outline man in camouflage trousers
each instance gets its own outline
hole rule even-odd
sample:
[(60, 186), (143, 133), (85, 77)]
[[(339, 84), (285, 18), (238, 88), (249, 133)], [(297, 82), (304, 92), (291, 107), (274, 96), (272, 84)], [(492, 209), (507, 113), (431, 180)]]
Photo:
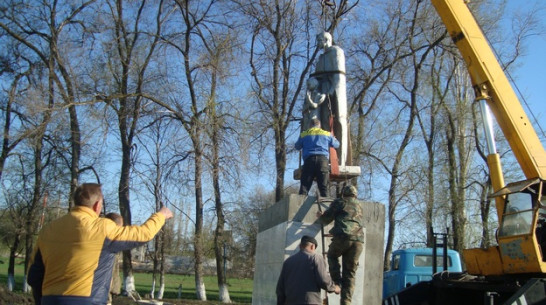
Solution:
[[(319, 221), (326, 225), (334, 220), (334, 226), (329, 232), (334, 236), (328, 250), (327, 254), (330, 274), (333, 281), (337, 284), (341, 286), (341, 305), (347, 305), (351, 304), (352, 294), (354, 290), (356, 272), (360, 255), (363, 249), (364, 235), (363, 227), (362, 223), (363, 219), (363, 212), (362, 203), (357, 200), (357, 190), (353, 185), (348, 185), (343, 188), (341, 198), (336, 199), (324, 213), (318, 212)], [(342, 258), (343, 273), (341, 274), (339, 259), (340, 255)]]

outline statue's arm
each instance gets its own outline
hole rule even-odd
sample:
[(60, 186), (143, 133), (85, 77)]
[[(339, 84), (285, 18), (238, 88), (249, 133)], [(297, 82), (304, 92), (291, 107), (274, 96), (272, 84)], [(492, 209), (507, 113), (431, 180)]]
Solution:
[(318, 107), (318, 104), (314, 102), (313, 98), (312, 93), (311, 91), (307, 91), (306, 98), (306, 102), (304, 105), (304, 110), (308, 110), (306, 109), (312, 108), (314, 109)]
[(317, 106), (321, 104), (325, 101), (326, 97), (326, 94), (318, 93), (317, 94), (317, 102), (316, 104)]

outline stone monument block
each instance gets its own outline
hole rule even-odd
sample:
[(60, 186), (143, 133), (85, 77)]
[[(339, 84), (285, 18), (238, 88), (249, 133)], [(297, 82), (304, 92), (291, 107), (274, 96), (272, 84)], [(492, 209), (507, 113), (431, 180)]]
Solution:
[[(271, 305), (276, 304), (275, 288), (284, 260), (299, 250), (299, 243), (302, 236), (307, 235), (315, 237), (319, 243), (317, 253), (326, 253), (332, 237), (325, 237), (323, 245), (320, 223), (316, 223), (316, 213), (318, 209), (315, 196), (289, 195), (266, 210), (259, 218), (259, 232), (257, 238), (257, 242), (252, 302), (253, 305)], [(379, 203), (364, 202), (364, 226), (366, 230), (364, 248), (360, 258), (356, 278), (356, 286), (353, 296), (353, 305), (380, 305), (382, 300), (383, 256), (383, 248), (385, 216), (385, 210), (384, 205)], [(339, 296), (332, 294), (328, 294), (330, 305), (339, 305)], [(323, 211), (329, 208), (327, 204), (321, 203)], [(331, 224), (324, 228), (325, 234), (331, 228)]]

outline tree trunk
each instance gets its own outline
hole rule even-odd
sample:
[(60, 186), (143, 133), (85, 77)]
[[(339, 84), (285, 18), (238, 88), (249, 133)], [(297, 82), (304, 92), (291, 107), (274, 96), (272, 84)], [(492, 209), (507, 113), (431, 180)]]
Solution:
[(434, 240), (433, 231), (433, 214), (435, 197), (435, 193), (434, 164), (435, 166), (434, 157), (434, 151), (432, 147), (427, 142), (428, 159), (427, 174), (427, 187), (428, 189), (426, 201), (425, 219), (426, 233), (427, 231), (426, 239), (427, 237), (426, 243), (427, 247), (433, 247)]
[[(390, 270), (390, 259), (392, 254), (392, 250), (393, 246), (396, 227), (395, 220), (395, 213), (396, 209), (394, 205), (392, 207), (390, 201), (391, 195), (389, 195), (388, 221), (387, 230), (387, 235), (385, 252), (384, 257), (384, 271)], [(391, 191), (389, 189), (389, 194)]]
[[(26, 277), (28, 270), (30, 260), (33, 250), (33, 243), (36, 227), (36, 210), (39, 205), (41, 196), (43, 173), (44, 166), (42, 160), (44, 136), (51, 118), (51, 110), (55, 102), (54, 96), (54, 69), (55, 63), (53, 58), (51, 55), (48, 59), (48, 107), (44, 113), (39, 129), (38, 133), (34, 139), (34, 178), (33, 197), (26, 216), (26, 222), (25, 231), (26, 235), (25, 240), (25, 257), (23, 291), (28, 293), (31, 287), (27, 284)], [(50, 52), (53, 47), (50, 43)]]
[[(77, 113), (75, 108), (74, 103), (70, 103), (70, 106), (68, 107), (70, 118), (71, 139), (71, 143), (72, 149), (71, 154), (72, 158), (70, 168), (71, 178), (70, 182), (69, 205), (69, 210), (74, 204), (73, 200), (73, 195), (79, 183), (79, 164), (81, 152), (81, 137), (79, 123)], [(97, 183), (101, 183), (98, 180)]]
[(464, 214), (464, 194), (465, 190), (464, 183), (465, 179), (461, 180), (462, 176), (465, 173), (463, 160), (459, 159), (459, 164), (457, 161), (455, 146), (457, 145), (456, 140), (456, 126), (450, 114), (449, 116), (449, 124), (446, 131), (446, 141), (448, 161), (448, 183), (450, 203), (451, 203), (450, 209), (452, 217), (451, 221), (453, 229), (453, 234), (454, 250), (461, 252), (464, 248), (465, 239), (464, 236), (464, 225), (465, 221)]
[(489, 215), (491, 204), (491, 200), (487, 198), (491, 191), (491, 185), (488, 180), (483, 186), (480, 196), (480, 215), (482, 226), (482, 239), (480, 245), (481, 248), (487, 248), (491, 246), (491, 241), (489, 233), (490, 229), (489, 228)]
[[(135, 47), (140, 41), (139, 31), (127, 30), (126, 22), (134, 21), (134, 29), (139, 29), (141, 15), (137, 13), (138, 19), (124, 19), (124, 0), (116, 0), (112, 18), (115, 24), (116, 46), (119, 58), (119, 64), (122, 73), (113, 77), (117, 86), (114, 91), (122, 97), (112, 98), (118, 100), (119, 104), (117, 108), (112, 106), (117, 115), (122, 154), (121, 171), (118, 192), (120, 211), (124, 221), (124, 225), (131, 225), (130, 187), (131, 169), (133, 165), (131, 155), (138, 123), (141, 116), (142, 86), (147, 68), (159, 37), (157, 32), (143, 56), (139, 57), (133, 53)], [(123, 251), (123, 264), (124, 288), (127, 293), (135, 290), (132, 262), (131, 250)], [(137, 97), (129, 97), (129, 87), (135, 79), (136, 86), (134, 92)], [(132, 73), (133, 61), (142, 61), (134, 75)], [(162, 25), (158, 21), (156, 31), (160, 31)], [(139, 3), (139, 9), (142, 9), (145, 2)], [(161, 14), (160, 8), (157, 14)]]
[(224, 228), (225, 220), (220, 190), (219, 173), (220, 169), (218, 151), (217, 129), (215, 128), (213, 139), (213, 179), (215, 198), (215, 208), (217, 219), (214, 237), (214, 246), (216, 261), (217, 277), (217, 281), (219, 289), (219, 300), (223, 303), (231, 303), (228, 288), (226, 282), (226, 276), (224, 268), (226, 262), (223, 253), (226, 241)]
[(389, 229), (384, 260), (384, 270), (389, 268), (389, 262), (392, 251), (392, 246), (395, 227), (395, 212), (400, 198), (396, 193), (398, 189), (400, 179), (402, 178), (400, 174), (400, 167), (402, 164), (405, 151), (411, 140), (413, 135), (414, 122), (417, 118), (417, 112), (418, 93), (420, 86), (420, 77), (422, 70), (422, 66), (428, 54), (432, 49), (435, 44), (440, 43), (441, 38), (432, 44), (426, 46), (425, 50), (421, 53), (415, 51), (418, 49), (414, 44), (412, 37), (415, 25), (418, 20), (416, 16), (419, 11), (419, 5), (415, 7), (410, 33), (409, 42), (409, 46), (412, 51), (411, 64), (413, 75), (411, 86), (409, 92), (409, 104), (405, 101), (401, 100), (408, 107), (408, 121), (404, 136), (397, 150), (392, 167), (390, 172), (391, 178), (389, 189), (389, 197), (388, 201), (389, 207)]
[(33, 244), (35, 231), (37, 227), (36, 224), (36, 210), (39, 205), (40, 201), (42, 185), (42, 174), (43, 170), (42, 155), (43, 143), (42, 145), (43, 138), (41, 137), (35, 141), (37, 141), (34, 154), (34, 170), (35, 168), (34, 178), (33, 197), (26, 216), (26, 225), (25, 232), (26, 230), (25, 245), (25, 263), (24, 274), (25, 274), (23, 286), (23, 292), (29, 292), (30, 288), (26, 282), (26, 275), (28, 272), (29, 261), (33, 252)]
[(286, 129), (280, 126), (275, 130), (275, 139), (276, 137), (275, 146), (276, 175), (275, 198), (276, 202), (280, 201), (284, 195), (284, 177), (286, 169), (286, 142), (285, 133)]
[(15, 238), (11, 247), (10, 248), (9, 260), (8, 271), (8, 290), (10, 291), (14, 291), (15, 287), (15, 263), (16, 253), (19, 248), (19, 246), (21, 239), (20, 234), (16, 234)]
[[(129, 195), (130, 171), (131, 164), (130, 155), (130, 147), (126, 144), (122, 144), (122, 159), (120, 180), (118, 190), (119, 204), (120, 212), (123, 218), (125, 227), (132, 225)], [(122, 265), (123, 269), (124, 287), (124, 292), (129, 293), (136, 290), (134, 280), (132, 265), (132, 259), (131, 250), (125, 250), (123, 253), (123, 261)]]
[(5, 114), (4, 121), (2, 143), (2, 148), (0, 154), (0, 180), (1, 180), (4, 167), (8, 157), (10, 153), (18, 144), (25, 136), (17, 137), (10, 135), (10, 131), (12, 122), (12, 107), (14, 103), (15, 99), (17, 95), (17, 89), (19, 81), (23, 76), (23, 74), (18, 74), (15, 78), (13, 82), (10, 87), (9, 94), (5, 107), (4, 114)]
[(199, 139), (199, 135), (196, 135), (194, 140), (195, 156), (195, 190), (196, 210), (195, 233), (194, 240), (195, 278), (196, 296), (198, 300), (205, 301), (207, 300), (206, 294), (206, 290), (203, 277), (203, 261), (204, 257), (203, 240), (202, 236), (203, 234), (203, 210), (202, 187), (202, 158), (201, 145)]
[(159, 300), (163, 299), (165, 288), (165, 232), (163, 229), (162, 231), (159, 238), (161, 239), (160, 248), (160, 286), (159, 290), (157, 294), (157, 299), (160, 299)]

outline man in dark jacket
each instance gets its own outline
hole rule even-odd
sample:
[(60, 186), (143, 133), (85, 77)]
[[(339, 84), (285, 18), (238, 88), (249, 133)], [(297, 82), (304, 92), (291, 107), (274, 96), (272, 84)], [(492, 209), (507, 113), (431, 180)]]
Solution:
[(284, 262), (278, 281), (276, 289), (277, 299), (277, 305), (313, 304), (318, 305), (322, 304), (321, 295), (321, 288), (329, 292), (340, 293), (340, 287), (334, 284), (327, 271), (325, 263), (321, 255), (314, 253), (318, 243), (313, 237), (307, 236), (303, 236), (300, 245), (300, 251), (290, 257)]
[[(355, 283), (355, 276), (358, 266), (359, 258), (363, 249), (364, 236), (363, 223), (363, 212), (362, 203), (357, 200), (357, 189), (351, 185), (347, 185), (342, 190), (342, 197), (335, 200), (325, 212), (317, 212), (317, 216), (322, 224), (328, 224), (334, 220), (334, 225), (330, 232), (334, 236), (327, 253), (330, 274), (333, 280), (337, 284), (341, 284), (341, 305), (350, 305)], [(342, 258), (342, 271), (341, 273), (339, 259), (340, 255)]]
[(301, 133), (300, 137), (295, 144), (295, 148), (302, 151), (302, 157), (304, 161), (300, 182), (300, 187), (299, 194), (307, 195), (314, 179), (317, 178), (317, 185), (321, 197), (328, 197), (329, 165), (329, 147), (338, 148), (340, 144), (338, 140), (333, 137), (330, 132), (321, 129), (321, 124), (318, 118), (311, 119), (312, 127)]

